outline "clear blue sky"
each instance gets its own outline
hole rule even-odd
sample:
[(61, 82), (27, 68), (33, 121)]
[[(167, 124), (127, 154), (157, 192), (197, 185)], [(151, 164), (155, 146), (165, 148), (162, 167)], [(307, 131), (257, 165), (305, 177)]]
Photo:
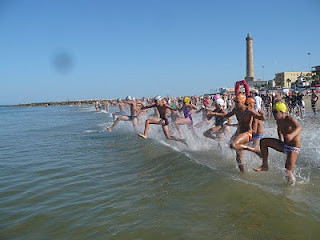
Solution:
[(129, 95), (138, 97), (159, 95), (199, 95), (221, 87), (232, 87), (235, 81), (245, 78), (246, 36), (249, 31), (253, 38), (254, 50), (255, 78), (263, 78), (264, 65), (264, 79), (273, 79), (275, 73), (285, 71), (307, 71), (309, 66), (309, 51), (311, 66), (320, 65), (320, 0), (291, 0), (247, 1), (231, 0), (227, 1), (151, 0), (99, 0), (56, 0), (52, 1), (40, 0), (0, 0), (0, 83), (0, 104), (10, 104), (78, 99), (125, 97)]

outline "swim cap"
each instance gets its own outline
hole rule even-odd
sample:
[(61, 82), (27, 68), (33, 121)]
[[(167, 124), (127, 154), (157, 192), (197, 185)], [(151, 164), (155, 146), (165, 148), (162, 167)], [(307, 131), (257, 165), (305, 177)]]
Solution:
[(219, 98), (215, 100), (215, 103), (220, 105), (221, 106), (225, 105), (224, 104), (224, 103), (223, 99)]
[(127, 101), (131, 101), (132, 99), (132, 97), (131, 96), (127, 96), (126, 99)]
[(121, 98), (117, 98), (117, 102), (120, 102), (121, 100)]
[(133, 97), (132, 96), (132, 100), (135, 101), (137, 99)]
[(246, 104), (251, 105), (255, 106), (253, 105), (255, 105), (255, 101), (252, 97), (248, 97), (246, 100)]
[(190, 100), (192, 100), (188, 97), (184, 97), (183, 102), (186, 103), (190, 103)]
[(281, 102), (277, 102), (274, 106), (273, 109), (274, 109), (281, 112), (286, 113), (287, 109), (287, 107), (285, 103)]
[(246, 100), (246, 96), (244, 94), (240, 93), (236, 96), (236, 99), (240, 102), (244, 104)]
[(204, 103), (209, 104), (210, 104), (210, 100), (209, 99), (205, 99), (204, 102)]
[(214, 96), (214, 100), (216, 100), (220, 98), (220, 96), (221, 95), (217, 94), (215, 95)]
[(176, 105), (174, 104), (171, 105), (172, 108), (176, 108)]
[(155, 101), (159, 101), (162, 100), (162, 97), (159, 95), (155, 96), (154, 99)]

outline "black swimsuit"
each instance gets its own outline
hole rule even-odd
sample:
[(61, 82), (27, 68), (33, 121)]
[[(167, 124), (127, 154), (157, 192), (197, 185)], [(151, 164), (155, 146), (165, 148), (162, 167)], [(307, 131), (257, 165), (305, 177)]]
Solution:
[[(218, 116), (215, 116), (215, 126), (219, 126), (223, 127), (224, 124), (226, 120), (226, 118)], [(223, 113), (223, 109), (222, 109), (217, 113)]]
[(169, 125), (169, 121), (166, 117), (162, 118), (161, 119), (165, 121), (165, 125)]
[(131, 121), (135, 118), (139, 118), (136, 116), (128, 116), (129, 120)]

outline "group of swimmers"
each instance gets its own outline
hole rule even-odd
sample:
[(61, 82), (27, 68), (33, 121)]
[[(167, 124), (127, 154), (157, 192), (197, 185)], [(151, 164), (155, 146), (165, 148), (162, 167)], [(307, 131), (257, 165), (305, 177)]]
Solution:
[[(186, 125), (193, 135), (197, 138), (194, 128), (198, 128), (210, 125), (210, 120), (214, 117), (216, 122), (202, 133), (204, 136), (218, 141), (220, 148), (223, 136), (230, 137), (230, 148), (236, 150), (236, 160), (240, 171), (244, 173), (244, 163), (243, 156), (245, 150), (255, 153), (262, 158), (262, 166), (253, 169), (259, 172), (268, 170), (268, 147), (287, 154), (285, 165), (286, 171), (286, 178), (290, 184), (295, 184), (293, 173), (294, 166), (300, 151), (301, 143), (300, 135), (302, 128), (296, 119), (288, 113), (287, 104), (280, 98), (275, 97), (267, 100), (267, 109), (272, 103), (271, 113), (272, 113), (277, 125), (278, 138), (266, 138), (263, 134), (263, 123), (266, 119), (262, 106), (265, 99), (262, 99), (257, 92), (249, 92), (245, 81), (239, 81), (236, 85), (236, 94), (233, 100), (234, 107), (227, 111), (229, 97), (225, 99), (216, 94), (212, 100), (209, 98), (202, 99), (186, 97), (174, 100), (163, 98), (157, 94), (151, 102), (145, 99), (137, 100), (129, 96), (125, 100), (117, 99), (116, 105), (119, 107), (119, 112), (112, 113), (114, 121), (112, 125), (106, 128), (111, 132), (120, 121), (131, 121), (135, 130), (140, 137), (147, 139), (150, 125), (161, 125), (166, 139), (187, 144), (180, 127), (182, 125)], [(149, 115), (145, 121), (144, 133), (138, 133), (137, 128), (142, 115), (146, 114), (146, 111), (152, 108), (155, 110), (153, 114)], [(192, 115), (194, 110), (197, 113), (202, 113), (201, 121), (194, 125)], [(233, 136), (230, 135), (230, 126), (236, 126), (237, 128)], [(239, 85), (244, 85), (246, 88), (245, 94), (239, 91)], [(238, 122), (236, 124), (232, 124), (231, 118), (234, 114)], [(130, 115), (125, 115), (125, 107), (130, 109)], [(175, 130), (179, 136), (173, 136), (172, 131)], [(317, 101), (316, 93), (313, 97), (314, 101)], [(211, 101), (213, 101), (214, 108), (211, 107)], [(202, 107), (198, 107), (200, 102)]]

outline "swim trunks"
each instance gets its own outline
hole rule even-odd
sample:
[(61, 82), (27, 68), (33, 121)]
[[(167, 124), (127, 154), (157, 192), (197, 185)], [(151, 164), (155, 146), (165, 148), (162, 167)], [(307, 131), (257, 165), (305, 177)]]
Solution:
[(127, 116), (131, 122), (134, 118), (137, 118), (137, 116)]
[(169, 120), (166, 118), (161, 118), (163, 121), (164, 119), (165, 125), (169, 125)]
[(245, 133), (247, 133), (249, 137), (249, 141), (253, 140), (252, 139), (252, 133), (248, 132)]
[[(219, 126), (223, 127), (224, 125), (228, 120), (226, 118), (218, 116), (215, 116), (215, 126)], [(218, 113), (222, 113), (224, 112), (223, 109), (222, 109), (218, 111)]]
[(290, 153), (291, 152), (295, 152), (299, 154), (300, 152), (300, 148), (295, 147), (286, 145), (287, 144), (283, 143), (283, 149), (286, 154)]
[(263, 138), (264, 135), (262, 134), (252, 134), (252, 138)]

